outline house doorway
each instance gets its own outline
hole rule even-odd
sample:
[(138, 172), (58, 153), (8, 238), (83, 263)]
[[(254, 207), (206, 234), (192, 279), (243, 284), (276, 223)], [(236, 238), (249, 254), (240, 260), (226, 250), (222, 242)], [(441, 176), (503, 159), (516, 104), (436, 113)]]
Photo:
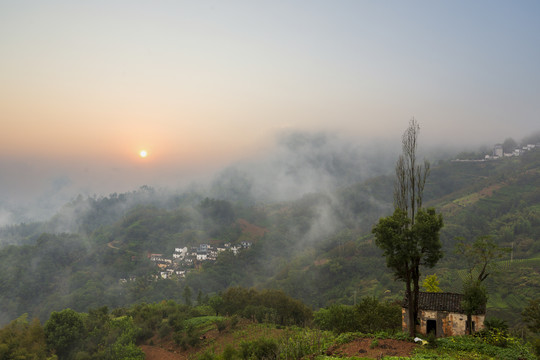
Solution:
[(426, 335), (427, 335), (432, 332), (435, 336), (437, 336), (436, 325), (436, 320), (427, 320), (426, 327)]

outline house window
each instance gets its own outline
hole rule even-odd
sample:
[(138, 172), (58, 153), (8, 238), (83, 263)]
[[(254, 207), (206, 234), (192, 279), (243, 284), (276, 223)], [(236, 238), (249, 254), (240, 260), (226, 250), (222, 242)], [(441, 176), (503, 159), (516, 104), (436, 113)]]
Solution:
[(437, 336), (436, 327), (436, 320), (427, 320), (426, 327), (426, 335), (432, 332), (433, 332), (435, 336)]

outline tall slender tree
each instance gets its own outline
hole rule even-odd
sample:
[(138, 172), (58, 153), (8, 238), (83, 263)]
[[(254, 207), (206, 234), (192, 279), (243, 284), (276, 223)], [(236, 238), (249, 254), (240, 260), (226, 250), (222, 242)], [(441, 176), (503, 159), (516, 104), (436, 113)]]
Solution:
[(380, 219), (373, 229), (376, 245), (382, 249), (387, 262), (387, 266), (393, 270), (395, 278), (405, 282), (408, 305), (408, 328), (410, 335), (414, 336), (418, 319), (418, 309), (420, 266), (433, 267), (442, 256), (439, 232), (443, 225), (442, 215), (436, 213), (434, 209), (422, 209), (424, 187), (429, 174), (430, 164), (426, 161), (422, 164), (418, 164), (416, 156), (418, 143), (419, 123), (413, 118), (410, 123), (402, 138), (402, 152), (396, 164), (396, 177), (394, 189), (394, 211), (393, 215)]

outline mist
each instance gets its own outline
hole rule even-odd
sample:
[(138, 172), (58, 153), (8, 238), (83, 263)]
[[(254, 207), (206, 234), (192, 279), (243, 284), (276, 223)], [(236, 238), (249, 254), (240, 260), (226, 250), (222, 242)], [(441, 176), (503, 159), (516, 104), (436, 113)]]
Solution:
[[(163, 199), (186, 192), (196, 192), (204, 196), (246, 203), (287, 201), (297, 199), (308, 194), (321, 193), (329, 195), (338, 189), (356, 184), (377, 176), (391, 174), (401, 146), (400, 139), (371, 139), (367, 137), (347, 136), (338, 132), (281, 131), (275, 135), (270, 145), (262, 146), (251, 154), (245, 154), (226, 163), (211, 163), (194, 167), (187, 167), (173, 161), (166, 164), (149, 165), (144, 168), (126, 165), (98, 163), (83, 159), (68, 162), (34, 159), (23, 161), (0, 159), (2, 170), (0, 174), (0, 226), (48, 220), (67, 204), (80, 196), (96, 198), (135, 191), (145, 185), (159, 191), (159, 196)], [(480, 139), (478, 144), (466, 146), (444, 143), (433, 145), (422, 137), (421, 130), (419, 156), (433, 162), (454, 157), (458, 152), (491, 148), (494, 144)], [(530, 135), (523, 140), (537, 139), (534, 135)]]
[(81, 159), (81, 164), (73, 163), (62, 164), (51, 161), (40, 161), (10, 162), (3, 160), (1, 178), (2, 187), (0, 191), (0, 226), (23, 222), (48, 220), (66, 204), (78, 197), (102, 197), (114, 193), (130, 192), (146, 185), (172, 196), (187, 191), (195, 191), (212, 197), (235, 201), (280, 201), (296, 199), (306, 194), (322, 192), (328, 193), (339, 187), (346, 186), (391, 171), (400, 143), (371, 141), (367, 142), (341, 136), (336, 133), (322, 132), (315, 133), (297, 131), (278, 133), (272, 145), (250, 156), (246, 156), (219, 169), (214, 165), (204, 169), (186, 169), (172, 162), (165, 166), (140, 169), (93, 164)]

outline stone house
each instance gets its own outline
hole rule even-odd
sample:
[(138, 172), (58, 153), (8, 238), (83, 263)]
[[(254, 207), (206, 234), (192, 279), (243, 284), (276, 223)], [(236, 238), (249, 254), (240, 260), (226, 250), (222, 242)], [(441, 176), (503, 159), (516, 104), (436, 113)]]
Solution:
[[(416, 331), (421, 334), (426, 335), (431, 332), (435, 333), (436, 337), (442, 337), (464, 335), (467, 333), (467, 316), (461, 306), (463, 295), (454, 293), (436, 293), (420, 292), (418, 307), (420, 324), (417, 324)], [(484, 323), (486, 310), (485, 308), (472, 315), (472, 322), (473, 332), (478, 331), (484, 328)], [(405, 332), (408, 328), (408, 303), (406, 298), (403, 303), (402, 312), (402, 327)]]

